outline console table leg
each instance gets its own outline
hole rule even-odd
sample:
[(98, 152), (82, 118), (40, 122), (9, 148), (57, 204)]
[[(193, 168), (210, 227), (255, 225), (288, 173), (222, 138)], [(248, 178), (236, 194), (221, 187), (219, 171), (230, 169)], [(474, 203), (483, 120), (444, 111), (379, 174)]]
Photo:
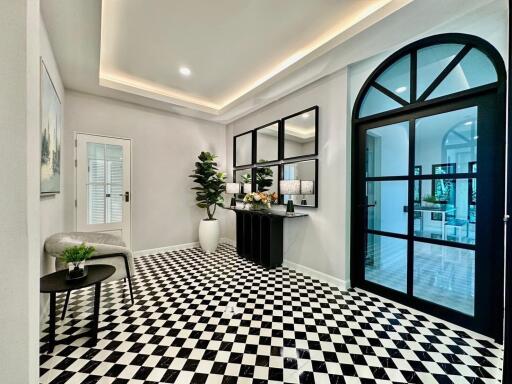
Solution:
[(50, 293), (50, 299), (49, 322), (49, 336), (48, 349), (48, 353), (52, 353), (55, 345), (56, 318), (56, 294), (57, 293), (54, 292)]
[(101, 298), (101, 282), (95, 283), (94, 305), (93, 319), (92, 326), (92, 339), (93, 345), (96, 345), (98, 338), (99, 313), (100, 302)]

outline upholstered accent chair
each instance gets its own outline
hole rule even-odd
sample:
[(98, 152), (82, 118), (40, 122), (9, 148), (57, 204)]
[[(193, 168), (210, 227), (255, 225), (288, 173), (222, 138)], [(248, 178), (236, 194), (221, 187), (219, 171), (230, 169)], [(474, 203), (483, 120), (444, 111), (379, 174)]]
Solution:
[[(116, 272), (104, 282), (116, 281), (122, 279), (127, 280), (132, 304), (134, 303), (132, 284), (131, 278), (135, 271), (132, 252), (126, 246), (122, 239), (116, 236), (110, 234), (91, 232), (68, 232), (66, 233), (58, 233), (46, 238), (44, 246), (44, 252), (46, 256), (54, 257), (56, 270), (66, 269), (67, 265), (60, 259), (62, 252), (67, 248), (71, 246), (78, 245), (85, 242), (89, 246), (94, 246), (95, 251), (91, 258), (86, 261), (86, 265), (101, 264), (107, 264), (116, 267)], [(70, 292), (68, 290), (62, 314), (62, 319), (64, 318), (69, 300)]]

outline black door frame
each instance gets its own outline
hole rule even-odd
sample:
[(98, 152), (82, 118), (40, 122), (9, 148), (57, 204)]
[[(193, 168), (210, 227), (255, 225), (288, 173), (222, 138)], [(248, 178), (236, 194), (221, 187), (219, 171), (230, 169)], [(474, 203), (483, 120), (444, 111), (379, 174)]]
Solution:
[[(505, 311), (505, 327), (504, 350), (503, 378), (502, 383), (505, 384), (512, 383), (512, 293), (512, 223), (509, 221), (506, 226), (506, 254)], [(507, 182), (508, 187), (507, 200), (507, 212), (509, 216), (512, 205), (512, 172), (512, 151), (509, 147), (507, 155), (507, 163), (508, 167)], [(512, 124), (511, 120), (512, 112), (512, 84), (509, 77), (508, 88), (508, 144), (512, 143)], [(509, 70), (512, 63), (512, 33), (509, 22), (509, 51), (508, 60)], [(512, 14), (509, 4), (509, 21)]]
[[(426, 38), (411, 44), (393, 54), (381, 64), (367, 80), (356, 100), (353, 113), (352, 158), (351, 270), (351, 279), (354, 286), (363, 288), (441, 318), (487, 335), (501, 341), (502, 337), (503, 279), (496, 278), (496, 271), (503, 271), (503, 257), (496, 257), (491, 264), (482, 255), (491, 248), (494, 255), (503, 255), (503, 229), (504, 199), (495, 198), (496, 191), (505, 191), (505, 98), (506, 72), (500, 55), (492, 45), (478, 37), (461, 34), (444, 34)], [(433, 179), (434, 175), (414, 175), (414, 119), (468, 107), (478, 105), (479, 144), (478, 149), (479, 168), (477, 172), (478, 188), (478, 200), (489, 209), (480, 209), (478, 222), (493, 223), (485, 226), (477, 225), (477, 246), (456, 244), (458, 248), (476, 249), (475, 272), (475, 318), (412, 296), (413, 272), (413, 240), (442, 245), (455, 245), (451, 241), (418, 238), (414, 236), (414, 215), (408, 216), (408, 234), (394, 237), (408, 240), (407, 294), (364, 280), (364, 245), (366, 233), (380, 233), (363, 230), (366, 215), (365, 186), (365, 132), (368, 128), (392, 124), (396, 122), (409, 121), (409, 175), (402, 177), (375, 177), (370, 180), (407, 180), (409, 184), (408, 207), (414, 206), (414, 180)], [(458, 43), (477, 48), (486, 54), (494, 63), (498, 76), (497, 82), (435, 99), (416, 101), (416, 52), (418, 48), (441, 43)], [(411, 52), (411, 103), (397, 109), (362, 118), (357, 118), (364, 95), (381, 73), (397, 60)], [(468, 173), (464, 174), (450, 175), (450, 178), (470, 179), (476, 175)]]

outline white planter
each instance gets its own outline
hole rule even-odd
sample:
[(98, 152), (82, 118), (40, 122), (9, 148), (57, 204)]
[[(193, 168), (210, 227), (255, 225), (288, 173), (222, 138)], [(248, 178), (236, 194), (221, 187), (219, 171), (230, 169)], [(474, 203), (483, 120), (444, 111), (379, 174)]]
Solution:
[(209, 253), (214, 253), (219, 243), (220, 231), (220, 227), (218, 219), (210, 220), (203, 219), (200, 223), (199, 228), (199, 241), (200, 245), (204, 252)]

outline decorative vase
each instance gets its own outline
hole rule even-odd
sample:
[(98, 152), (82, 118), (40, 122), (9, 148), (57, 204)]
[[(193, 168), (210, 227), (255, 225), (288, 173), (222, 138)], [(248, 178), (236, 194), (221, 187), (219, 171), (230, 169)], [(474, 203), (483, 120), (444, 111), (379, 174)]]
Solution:
[(219, 243), (220, 231), (220, 227), (218, 219), (207, 220), (209, 219), (204, 219), (200, 221), (199, 230), (199, 241), (200, 245), (204, 252), (209, 253), (214, 253)]
[(70, 263), (68, 267), (68, 272), (66, 276), (66, 280), (69, 281), (80, 281), (86, 278), (88, 274), (88, 271), (84, 261), (81, 262), (77, 264), (71, 263)]
[(266, 210), (270, 208), (265, 204), (261, 203), (254, 202), (250, 204), (250, 209), (254, 211)]

